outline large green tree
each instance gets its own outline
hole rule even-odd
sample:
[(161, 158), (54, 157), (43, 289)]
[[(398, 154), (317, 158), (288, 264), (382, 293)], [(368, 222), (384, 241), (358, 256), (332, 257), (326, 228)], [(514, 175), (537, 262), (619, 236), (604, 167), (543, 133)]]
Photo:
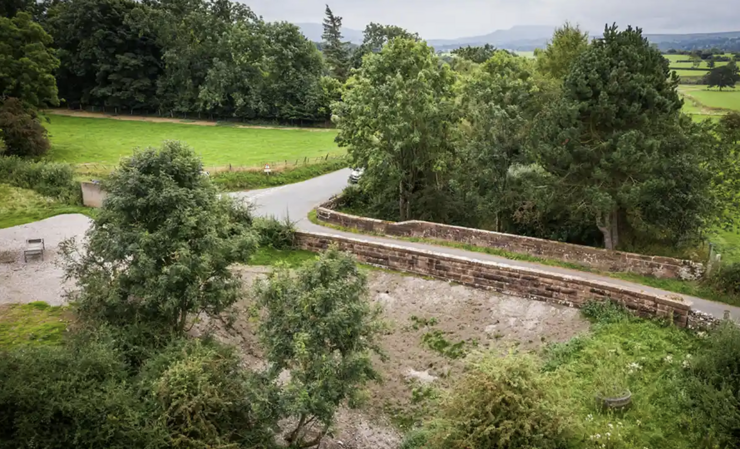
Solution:
[(565, 80), (562, 100), (551, 105), (546, 113), (538, 119), (533, 139), (533, 158), (545, 172), (551, 188), (548, 201), (566, 205), (570, 214), (594, 225), (602, 232), (605, 248), (614, 249), (624, 234), (648, 234), (653, 238), (670, 240), (675, 243), (698, 233), (714, 205), (710, 190), (712, 174), (707, 163), (711, 139), (705, 130), (680, 114), (682, 103), (677, 92), (678, 79), (669, 69), (667, 60), (643, 38), (641, 29), (628, 28), (622, 31), (611, 25), (605, 29), (603, 38), (593, 43), (575, 62)]
[(372, 22), (366, 26), (363, 35), (363, 43), (352, 53), (352, 66), (357, 69), (361, 66), (363, 57), (368, 54), (380, 52), (384, 45), (394, 38), (399, 38), (419, 40), (419, 36), (415, 33), (411, 33), (405, 29), (394, 25), (384, 25)]
[(150, 8), (132, 0), (70, 0), (53, 7), (45, 24), (54, 37), (61, 64), (57, 77), (61, 95), (70, 107), (94, 105), (125, 109), (131, 112), (142, 109), (149, 111), (156, 109), (156, 82), (162, 71), (160, 49), (151, 33), (139, 29), (131, 15), (133, 9)]
[(493, 55), (499, 51), (506, 51), (504, 50), (498, 50), (494, 45), (486, 44), (483, 46), (468, 46), (459, 48), (452, 51), (452, 54), (464, 59), (480, 64), (490, 59)]
[(446, 173), (451, 162), (453, 151), (451, 135), (454, 123), (452, 89), (455, 79), (454, 74), (447, 65), (441, 64), (434, 52), (426, 43), (408, 39), (397, 38), (390, 41), (379, 53), (366, 56), (359, 72), (349, 80), (343, 102), (335, 106), (335, 118), (339, 133), (337, 140), (341, 146), (347, 147), (353, 163), (366, 169), (360, 186), (371, 196), (378, 207), (397, 211), (396, 217), (402, 220), (413, 218), (443, 218), (444, 213), (438, 209), (449, 206), (440, 196), (447, 187)]
[(341, 32), (342, 22), (342, 18), (334, 15), (330, 7), (326, 4), (325, 16), (323, 27), (324, 30), (322, 35), (323, 43), (323, 50), (328, 66), (333, 77), (343, 82), (348, 78), (350, 67), (350, 56), (348, 47), (346, 43), (342, 41), (343, 37)]
[(720, 91), (724, 88), (734, 88), (737, 82), (740, 81), (740, 73), (736, 64), (734, 61), (730, 61), (727, 65), (714, 68), (705, 75), (703, 82), (711, 88), (714, 87), (718, 87)]
[(202, 163), (192, 150), (177, 142), (166, 142), (161, 150), (144, 150), (125, 160), (106, 183), (107, 199), (88, 232), (80, 255), (73, 241), (64, 245), (67, 275), (78, 282), (79, 292), (75, 297), (82, 315), (116, 325), (142, 323), (176, 333), (184, 331), (189, 316), (199, 313), (218, 314), (240, 297), (240, 283), (227, 268), (235, 261), (246, 260), (256, 245), (256, 239), (242, 223), (232, 219), (235, 206), (226, 198), (220, 197), (214, 185), (202, 172)]
[(19, 12), (13, 19), (0, 17), (0, 97), (14, 97), (20, 99), (25, 105), (37, 108), (51, 105), (55, 106), (59, 104), (57, 87), (53, 72), (60, 65), (51, 48), (52, 38), (40, 25), (32, 21), (31, 14), (24, 12)]
[(569, 72), (575, 60), (588, 48), (589, 42), (589, 37), (587, 32), (581, 30), (578, 25), (573, 25), (567, 22), (563, 26), (556, 29), (552, 38), (544, 50), (536, 50), (535, 54), (537, 61), (537, 67), (540, 72), (559, 79), (564, 79)]
[(538, 98), (541, 94), (535, 81), (533, 64), (524, 58), (513, 56), (506, 52), (500, 51), (468, 76), (462, 78), (458, 86), (458, 103), (462, 120), (458, 128), (457, 144), (460, 152), (461, 166), (458, 171), (458, 182), (470, 202), (475, 205), (473, 214), (476, 218), (476, 226), (493, 229), (499, 231), (503, 230), (503, 213), (508, 207), (512, 165), (524, 162), (524, 147), (535, 114), (540, 109)]

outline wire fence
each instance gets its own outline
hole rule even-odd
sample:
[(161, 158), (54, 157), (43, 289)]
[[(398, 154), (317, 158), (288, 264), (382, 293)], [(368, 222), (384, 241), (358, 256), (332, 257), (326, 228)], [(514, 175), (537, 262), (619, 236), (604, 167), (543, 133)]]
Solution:
[[(228, 172), (263, 172), (268, 165), (271, 172), (277, 172), (302, 166), (314, 165), (347, 158), (346, 154), (328, 153), (325, 156), (284, 159), (280, 160), (267, 160), (256, 165), (243, 166), (234, 164), (215, 166), (204, 166), (204, 170), (212, 174)], [(111, 172), (119, 166), (115, 164), (91, 163), (82, 163), (76, 165), (76, 170), (78, 174), (96, 175), (100, 176)]]

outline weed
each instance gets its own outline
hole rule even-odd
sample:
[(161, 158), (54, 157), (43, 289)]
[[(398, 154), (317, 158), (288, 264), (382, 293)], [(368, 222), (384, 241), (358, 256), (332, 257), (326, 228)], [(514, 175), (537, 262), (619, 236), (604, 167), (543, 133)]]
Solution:
[(421, 318), (413, 315), (409, 318), (412, 323), (411, 327), (414, 330), (419, 330), (420, 328), (424, 328), (434, 326), (438, 324), (438, 319), (434, 317), (430, 318)]
[[(438, 330), (434, 330), (424, 334), (422, 337), (422, 343), (430, 349), (452, 359), (458, 359), (463, 357), (467, 354), (465, 341), (460, 341), (456, 343), (452, 343), (445, 338), (445, 332)], [(477, 345), (477, 342), (472, 342), (471, 345)]]

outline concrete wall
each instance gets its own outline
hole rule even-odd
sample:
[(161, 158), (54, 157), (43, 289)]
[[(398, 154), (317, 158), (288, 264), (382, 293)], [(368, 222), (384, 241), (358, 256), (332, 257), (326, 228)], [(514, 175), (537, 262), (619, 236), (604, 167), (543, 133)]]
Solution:
[(610, 299), (620, 303), (638, 315), (645, 317), (671, 317), (676, 325), (684, 326), (688, 324), (691, 304), (678, 297), (661, 296), (612, 284), (528, 269), (511, 267), (491, 262), (476, 261), (464, 258), (384, 244), (323, 234), (298, 232), (296, 236), (296, 247), (318, 253), (333, 244), (341, 250), (354, 254), (359, 261), (380, 267), (453, 281), (470, 286), (494, 290), (504, 294), (579, 308), (588, 301)]
[(101, 184), (97, 183), (89, 182), (82, 182), (81, 185), (83, 204), (88, 207), (93, 207), (98, 208), (102, 207), (104, 201), (107, 195), (105, 191), (102, 188)]
[(428, 238), (462, 243), (483, 247), (495, 248), (513, 252), (574, 263), (604, 271), (621, 272), (629, 272), (661, 278), (692, 280), (700, 278), (704, 272), (704, 265), (696, 262), (665, 257), (651, 256), (608, 250), (541, 239), (421, 221), (391, 222), (345, 214), (332, 210), (336, 200), (333, 199), (317, 208), (317, 219), (328, 223), (362, 231), (392, 236)]

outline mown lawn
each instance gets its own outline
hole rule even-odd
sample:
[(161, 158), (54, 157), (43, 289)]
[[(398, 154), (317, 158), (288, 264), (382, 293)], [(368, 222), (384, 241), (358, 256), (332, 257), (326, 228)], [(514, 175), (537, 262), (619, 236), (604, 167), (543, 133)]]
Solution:
[(159, 147), (164, 140), (180, 140), (192, 147), (203, 160), (205, 166), (257, 166), (269, 162), (289, 162), (344, 152), (334, 142), (335, 130), (311, 130), (290, 128), (276, 129), (240, 128), (229, 126), (202, 126), (172, 123), (156, 123), (140, 121), (125, 121), (112, 119), (72, 117), (48, 114), (49, 123), (45, 124), (51, 135), (52, 149), (49, 154), (49, 159), (73, 164), (94, 163), (113, 166), (123, 157), (131, 155), (135, 148)]
[(0, 229), (24, 224), (44, 219), (61, 214), (83, 213), (89, 216), (94, 214), (94, 209), (81, 206), (74, 206), (62, 203), (50, 198), (45, 197), (32, 190), (19, 188), (0, 183)]
[(0, 305), (0, 350), (25, 345), (33, 346), (46, 345), (53, 345), (61, 343), (70, 317), (65, 315), (65, 309), (61, 307), (51, 306), (43, 302), (33, 302), (28, 304), (22, 304)]

